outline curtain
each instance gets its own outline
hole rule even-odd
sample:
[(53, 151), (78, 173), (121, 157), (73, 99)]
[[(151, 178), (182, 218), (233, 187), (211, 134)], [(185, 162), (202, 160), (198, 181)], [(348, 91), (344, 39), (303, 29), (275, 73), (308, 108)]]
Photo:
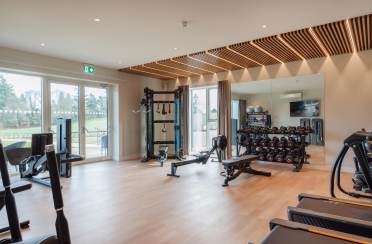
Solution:
[(225, 80), (223, 81), (219, 81), (218, 84), (218, 112), (219, 110), (218, 117), (218, 134), (220, 135), (224, 135), (227, 137), (228, 141), (227, 147), (225, 155), (223, 155), (223, 158), (230, 158), (232, 154), (231, 135), (231, 85), (229, 81)]
[(240, 128), (245, 124), (246, 120), (246, 111), (247, 101), (245, 100), (239, 100), (239, 124)]
[(182, 102), (181, 111), (182, 115), (181, 124), (182, 142), (182, 146), (183, 154), (186, 155), (190, 152), (188, 152), (189, 140), (189, 87), (190, 86), (186, 85), (185, 86), (181, 86), (182, 90)]

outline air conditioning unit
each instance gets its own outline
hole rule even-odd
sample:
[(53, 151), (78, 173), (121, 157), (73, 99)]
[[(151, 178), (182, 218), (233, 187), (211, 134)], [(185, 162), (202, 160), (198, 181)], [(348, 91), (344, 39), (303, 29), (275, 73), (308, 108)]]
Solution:
[(280, 95), (280, 98), (283, 99), (302, 99), (302, 94), (303, 96), (302, 92), (288, 92), (290, 93), (285, 93)]

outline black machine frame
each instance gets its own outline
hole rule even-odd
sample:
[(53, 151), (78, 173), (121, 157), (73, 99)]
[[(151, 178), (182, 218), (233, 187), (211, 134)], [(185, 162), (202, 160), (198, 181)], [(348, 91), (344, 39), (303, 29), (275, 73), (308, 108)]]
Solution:
[[(158, 157), (154, 152), (155, 146), (156, 144), (161, 145), (170, 145), (174, 144), (175, 150), (175, 155), (168, 154), (168, 158), (175, 158), (182, 159), (182, 131), (181, 127), (182, 117), (182, 88), (179, 88), (173, 91), (155, 91), (150, 89), (146, 87), (144, 90), (145, 99), (144, 97), (144, 105), (146, 108), (146, 154), (142, 161), (143, 162), (147, 162), (152, 159), (157, 159)], [(160, 123), (165, 124), (174, 124), (174, 140), (155, 141), (155, 125)], [(154, 107), (155, 104), (174, 104), (174, 120), (155, 120)], [(153, 95), (169, 95), (174, 94), (174, 100), (155, 100)]]
[(344, 140), (344, 144), (342, 149), (339, 153), (332, 167), (330, 182), (330, 193), (332, 197), (336, 197), (335, 190), (335, 185), (343, 193), (350, 196), (358, 198), (365, 198), (372, 199), (372, 194), (370, 195), (360, 193), (356, 192), (351, 192), (344, 189), (341, 184), (341, 170), (344, 159), (346, 154), (351, 147), (355, 155), (355, 163), (356, 169), (361, 171), (363, 173), (365, 181), (367, 185), (370, 190), (372, 189), (372, 179), (370, 169), (369, 162), (366, 150), (365, 145), (369, 133), (365, 131), (357, 131)]

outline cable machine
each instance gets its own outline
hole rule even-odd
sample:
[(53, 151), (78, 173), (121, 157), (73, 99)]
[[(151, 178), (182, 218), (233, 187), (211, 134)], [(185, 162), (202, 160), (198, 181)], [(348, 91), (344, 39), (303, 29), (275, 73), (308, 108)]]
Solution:
[[(175, 154), (168, 154), (168, 158), (182, 158), (182, 138), (181, 125), (182, 117), (181, 112), (182, 102), (182, 90), (183, 89), (179, 88), (173, 91), (155, 91), (145, 87), (144, 92), (144, 98), (141, 103), (146, 109), (146, 154), (142, 161), (142, 162), (146, 162), (152, 159), (156, 159), (160, 156), (154, 154), (155, 149), (155, 145), (159, 145), (163, 148), (168, 147), (168, 145), (174, 145), (175, 150)], [(166, 139), (160, 140), (155, 140), (155, 124), (163, 124), (161, 131), (165, 138)], [(174, 124), (174, 140), (167, 140), (166, 137), (167, 130), (166, 129), (166, 124)], [(175, 99), (171, 100), (156, 100), (154, 95), (173, 95)], [(160, 114), (163, 116), (171, 114), (173, 115), (173, 119), (155, 119), (155, 113)], [(172, 112), (171, 108), (171, 104), (174, 104), (174, 108)]]

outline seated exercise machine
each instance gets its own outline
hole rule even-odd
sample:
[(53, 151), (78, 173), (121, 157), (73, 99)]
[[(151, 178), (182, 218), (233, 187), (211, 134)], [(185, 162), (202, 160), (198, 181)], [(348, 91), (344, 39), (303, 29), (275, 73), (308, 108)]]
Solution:
[(354, 243), (363, 244), (372, 243), (372, 239), (355, 235), (345, 233), (337, 231), (327, 229), (289, 221), (285, 220), (277, 219), (273, 219), (270, 223), (270, 227), (271, 231), (261, 243), (262, 244), (300, 244), (345, 244)]
[(171, 173), (167, 174), (167, 176), (180, 177), (180, 175), (177, 175), (176, 172), (178, 167), (196, 163), (200, 164), (206, 164), (213, 153), (215, 151), (216, 151), (219, 163), (220, 162), (222, 161), (222, 151), (223, 153), (227, 146), (227, 140), (226, 136), (222, 135), (218, 136), (213, 138), (212, 141), (212, 149), (208, 151), (203, 151), (196, 155), (193, 155), (196, 157), (192, 159), (176, 162), (172, 162), (171, 165)]
[[(4, 190), (4, 194), (5, 204), (7, 212), (7, 216), (10, 228), (10, 238), (0, 241), (1, 244), (6, 243), (49, 244), (69, 244), (71, 243), (68, 223), (63, 211), (63, 199), (62, 195), (56, 156), (53, 145), (47, 145), (45, 149), (48, 167), (49, 171), (54, 205), (57, 217), (55, 225), (56, 227), (56, 235), (48, 235), (27, 241), (23, 241), (22, 238), (15, 199), (11, 188), (9, 175), (3, 152), (4, 151), (0, 150), (0, 168)], [(0, 141), (0, 149), (2, 149), (2, 144)]]
[(255, 175), (270, 176), (271, 176), (271, 172), (260, 171), (256, 170), (251, 167), (251, 162), (257, 159), (258, 157), (254, 155), (246, 155), (244, 156), (237, 157), (229, 160), (224, 160), (223, 159), (222, 164), (224, 167), (225, 171), (224, 173), (225, 177), (224, 184), (221, 186), (229, 186), (228, 182), (233, 180), (238, 177), (241, 173), (246, 173)]
[[(31, 148), (18, 148), (11, 150), (7, 150), (6, 153), (10, 163), (14, 165), (19, 165), (21, 178), (27, 179), (46, 186), (50, 186), (49, 176), (45, 177), (39, 177), (38, 175), (48, 170), (47, 163), (47, 159), (44, 150), (45, 146), (53, 143), (53, 133), (40, 133), (38, 134), (33, 134), (32, 139)], [(71, 119), (58, 118), (57, 121), (57, 161), (60, 169), (60, 176), (68, 178), (71, 177), (71, 162), (80, 161), (84, 159), (81, 155), (73, 154), (71, 152), (71, 144), (72, 140), (71, 135)]]

